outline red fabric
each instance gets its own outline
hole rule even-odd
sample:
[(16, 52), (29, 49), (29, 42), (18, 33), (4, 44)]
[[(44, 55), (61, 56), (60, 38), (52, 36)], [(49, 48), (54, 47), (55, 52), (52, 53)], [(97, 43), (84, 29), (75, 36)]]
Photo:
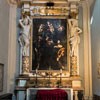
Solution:
[(68, 100), (68, 97), (67, 92), (63, 91), (65, 90), (59, 89), (55, 89), (53, 90), (38, 90), (37, 95), (37, 99), (35, 100)]

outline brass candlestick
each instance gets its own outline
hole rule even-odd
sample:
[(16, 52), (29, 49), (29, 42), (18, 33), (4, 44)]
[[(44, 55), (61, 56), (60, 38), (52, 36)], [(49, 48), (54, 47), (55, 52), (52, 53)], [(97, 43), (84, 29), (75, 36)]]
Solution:
[(62, 69), (60, 69), (60, 86), (62, 82)]
[(38, 69), (36, 69), (36, 88), (37, 86), (37, 79)]

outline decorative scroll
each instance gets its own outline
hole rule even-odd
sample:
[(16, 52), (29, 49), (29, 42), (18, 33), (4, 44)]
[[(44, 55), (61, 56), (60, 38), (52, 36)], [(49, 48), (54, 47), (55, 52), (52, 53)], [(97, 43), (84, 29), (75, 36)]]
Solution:
[(23, 62), (22, 65), (23, 70), (22, 68), (23, 72), (22, 70), (23, 74), (28, 74), (29, 72), (29, 57), (27, 56), (23, 56), (22, 61)]
[(71, 75), (73, 76), (77, 76), (77, 57), (76, 56), (72, 56), (71, 59)]

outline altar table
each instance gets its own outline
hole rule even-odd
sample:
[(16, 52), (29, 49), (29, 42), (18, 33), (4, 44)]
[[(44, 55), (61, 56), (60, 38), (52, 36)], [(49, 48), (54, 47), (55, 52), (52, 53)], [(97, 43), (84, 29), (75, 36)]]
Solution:
[(66, 91), (61, 89), (55, 89), (51, 90), (38, 90), (37, 93), (37, 100), (68, 100), (68, 95)]
[[(27, 99), (25, 100), (69, 100), (73, 100), (73, 89), (71, 88), (28, 88), (27, 91)], [(45, 99), (47, 96), (49, 97), (49, 99)], [(41, 98), (41, 95), (43, 97)], [(42, 98), (45, 98), (43, 99)], [(55, 99), (52, 99), (53, 98)]]

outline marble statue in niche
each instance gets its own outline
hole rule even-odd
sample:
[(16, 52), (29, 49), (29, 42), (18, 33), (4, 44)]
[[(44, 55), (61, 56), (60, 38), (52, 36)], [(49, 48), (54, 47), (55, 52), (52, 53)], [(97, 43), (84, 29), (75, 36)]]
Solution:
[(29, 56), (29, 51), (30, 37), (30, 32), (31, 34), (30, 30), (32, 23), (30, 17), (27, 15), (23, 15), (21, 19), (20, 18), (19, 23), (21, 27), (21, 29), (22, 29), (20, 33), (21, 33), (19, 37), (19, 42), (21, 46), (22, 50), (22, 56)]
[(70, 41), (69, 39), (71, 48), (70, 52), (70, 56), (77, 56), (78, 55), (77, 52), (78, 46), (80, 42), (80, 36), (79, 35), (82, 31), (78, 26), (78, 20), (74, 18), (70, 18), (68, 21), (69, 27), (70, 37)]

